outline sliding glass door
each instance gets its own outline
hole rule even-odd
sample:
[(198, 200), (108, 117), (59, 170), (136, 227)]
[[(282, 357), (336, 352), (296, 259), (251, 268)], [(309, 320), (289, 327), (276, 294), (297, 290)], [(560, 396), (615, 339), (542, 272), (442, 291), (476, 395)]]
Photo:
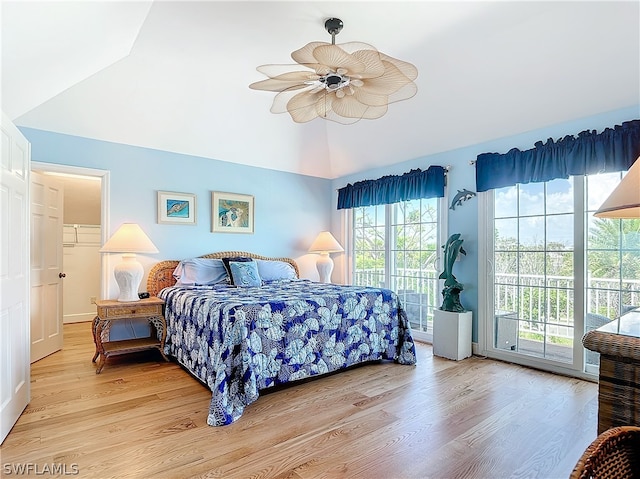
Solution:
[(565, 362), (573, 362), (572, 346), (574, 334), (575, 298), (575, 280), (576, 274), (574, 226), (576, 218), (574, 212), (574, 182), (570, 180), (556, 180), (546, 183), (534, 183), (503, 188), (494, 192), (494, 309), (495, 324), (494, 347), (525, 355)]
[(620, 172), (553, 180), (545, 183), (519, 184), (485, 193), (487, 227), (485, 231), (487, 262), (480, 267), (490, 279), (485, 290), (484, 325), (486, 349), (490, 355), (529, 365), (547, 366), (553, 370), (570, 370), (591, 374), (597, 371), (598, 356), (582, 348), (581, 339), (584, 333), (618, 317), (634, 306), (640, 306), (640, 220), (595, 219), (592, 214), (620, 181)]

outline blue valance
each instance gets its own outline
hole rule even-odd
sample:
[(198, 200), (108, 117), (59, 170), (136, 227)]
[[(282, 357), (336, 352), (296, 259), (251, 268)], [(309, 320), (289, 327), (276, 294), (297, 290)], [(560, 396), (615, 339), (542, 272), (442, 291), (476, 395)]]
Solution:
[(376, 180), (365, 180), (350, 184), (338, 190), (338, 200), (337, 209), (343, 209), (375, 205), (390, 204), (413, 199), (443, 197), (445, 182), (445, 169), (440, 166), (430, 166), (425, 172), (418, 168), (401, 175), (392, 175), (384, 176)]
[(514, 185), (518, 183), (543, 182), (571, 176), (621, 171), (627, 170), (640, 155), (640, 120), (632, 120), (600, 132), (586, 130), (582, 132), (576, 137), (569, 135), (555, 142), (550, 137), (544, 145), (541, 140), (535, 143), (535, 148), (524, 151), (515, 148), (504, 154), (486, 153), (478, 155), (476, 165), (476, 188), (478, 192)]

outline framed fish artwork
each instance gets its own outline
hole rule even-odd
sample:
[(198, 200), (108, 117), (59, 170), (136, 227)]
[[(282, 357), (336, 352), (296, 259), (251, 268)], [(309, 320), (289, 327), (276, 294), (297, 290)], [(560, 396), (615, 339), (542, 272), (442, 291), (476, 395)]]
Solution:
[(196, 195), (187, 193), (182, 193), (162, 191), (157, 191), (157, 223), (162, 224), (171, 224), (196, 225)]
[(212, 232), (235, 233), (254, 233), (254, 197), (250, 195), (220, 192), (212, 192)]

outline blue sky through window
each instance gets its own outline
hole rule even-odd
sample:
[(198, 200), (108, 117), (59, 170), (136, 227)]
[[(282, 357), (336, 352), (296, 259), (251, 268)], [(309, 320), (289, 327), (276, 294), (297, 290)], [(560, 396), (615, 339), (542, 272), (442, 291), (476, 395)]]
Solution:
[[(546, 236), (547, 244), (551, 243), (560, 244), (569, 249), (573, 248), (573, 221), (574, 197), (573, 178), (552, 180), (546, 183), (530, 183), (495, 190), (495, 207), (496, 229), (500, 240), (509, 238), (516, 240), (519, 236), (519, 243), (524, 246), (539, 246), (544, 243), (546, 222)], [(595, 211), (620, 182), (620, 173), (609, 173), (590, 177), (588, 186), (587, 205), (589, 211)], [(519, 221), (514, 220), (520, 215)]]

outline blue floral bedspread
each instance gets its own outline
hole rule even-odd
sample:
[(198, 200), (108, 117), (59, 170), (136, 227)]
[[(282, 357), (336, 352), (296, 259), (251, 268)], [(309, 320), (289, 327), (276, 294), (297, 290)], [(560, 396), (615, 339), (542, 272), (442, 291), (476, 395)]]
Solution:
[(409, 323), (396, 293), (386, 289), (317, 283), (306, 280), (276, 281), (259, 287), (242, 288), (221, 285), (190, 288), (174, 287), (165, 288), (158, 294), (166, 303), (167, 331), (165, 353), (170, 355), (210, 388), (212, 394), (207, 423), (213, 426), (230, 424), (241, 416), (245, 407), (259, 398), (259, 391), (272, 386), (334, 371), (363, 362), (385, 359), (408, 365), (416, 364), (415, 348)]

